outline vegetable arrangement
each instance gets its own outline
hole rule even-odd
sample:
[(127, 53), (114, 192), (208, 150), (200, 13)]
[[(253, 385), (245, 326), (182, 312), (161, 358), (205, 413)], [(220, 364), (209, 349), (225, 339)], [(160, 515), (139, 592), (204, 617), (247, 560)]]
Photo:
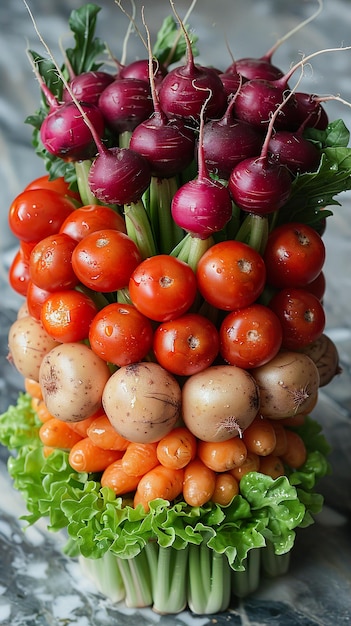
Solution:
[(289, 88), (289, 81), (314, 54), (298, 63), (285, 75), (271, 63), (274, 49), (263, 58), (235, 60), (224, 72), (195, 64), (196, 48), (172, 2), (173, 15), (164, 22), (152, 51), (146, 23), (146, 59), (127, 64), (113, 59), (114, 73), (102, 69), (107, 46), (94, 35), (99, 7), (90, 3), (72, 13), (69, 22), (76, 46), (67, 50), (63, 66), (32, 51), (28, 53), (43, 91), (40, 109), (26, 121), (34, 126), (33, 141), (37, 153), (44, 159), (49, 174), (32, 182), (12, 201), (8, 222), (20, 245), (9, 272), (10, 284), (25, 300), (9, 333), (9, 358), (25, 380), (25, 391), (0, 419), (0, 441), (16, 453), (9, 458), (9, 471), (27, 503), (29, 524), (48, 516), (50, 530), (68, 529), (67, 554), (80, 557), (84, 567), (105, 594), (130, 606), (150, 606), (162, 613), (177, 613), (188, 605), (195, 614), (214, 613), (228, 608), (232, 595), (243, 596), (257, 588), (261, 572), (273, 576), (285, 571), (296, 528), (309, 525), (323, 504), (314, 487), (328, 471), (328, 446), (317, 423), (309, 415), (318, 401), (318, 390), (340, 372), (336, 347), (324, 333), (324, 230), (337, 194), (351, 187), (349, 133), (341, 120), (329, 122), (321, 98)]

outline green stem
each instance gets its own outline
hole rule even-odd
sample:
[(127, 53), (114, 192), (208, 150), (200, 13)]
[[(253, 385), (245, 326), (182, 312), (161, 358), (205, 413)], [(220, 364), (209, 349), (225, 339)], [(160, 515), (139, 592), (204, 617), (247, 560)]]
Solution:
[(193, 613), (198, 614), (211, 614), (220, 612), (226, 610), (230, 604), (231, 590), (231, 569), (226, 556), (218, 553), (211, 549), (203, 542), (200, 546), (192, 545), (189, 546), (189, 583), (188, 604)]
[(268, 216), (261, 216), (253, 214), (249, 214), (244, 220), (236, 236), (236, 240), (246, 243), (249, 245), (262, 255), (266, 246), (269, 230)]
[(275, 553), (274, 546), (272, 542), (268, 541), (266, 547), (262, 549), (262, 568), (265, 574), (270, 577), (276, 577), (286, 573), (288, 570), (290, 562), (290, 552), (283, 554), (279, 555)]
[(119, 134), (119, 147), (122, 148), (129, 148), (130, 140), (132, 133), (131, 131), (125, 131)]
[(173, 249), (170, 253), (170, 255), (176, 257), (180, 260), (187, 262), (188, 257), (192, 238), (189, 232), (183, 238)]
[(263, 549), (251, 549), (244, 562), (245, 570), (239, 571), (231, 571), (231, 579), (232, 593), (238, 597), (242, 598), (254, 592), (258, 588), (260, 580), (260, 557)]
[(160, 252), (168, 255), (172, 249), (182, 238), (184, 234), (182, 229), (177, 226), (174, 221), (171, 214), (171, 203), (174, 195), (178, 188), (176, 176), (168, 179), (163, 178), (152, 177), (150, 185), (150, 219), (153, 229), (156, 234)]
[(89, 160), (75, 162), (75, 168), (77, 179), (78, 190), (83, 204), (83, 206), (91, 204), (99, 204), (99, 202), (92, 192), (90, 190), (88, 182), (88, 178), (91, 165), (92, 162)]
[(125, 601), (126, 606), (133, 608), (140, 608), (152, 605), (152, 579), (150, 573), (148, 559), (146, 553), (143, 548), (139, 554), (129, 559), (118, 558), (119, 568), (126, 592)]
[(138, 202), (130, 204), (124, 206), (124, 211), (127, 234), (131, 237), (138, 247), (142, 257), (144, 259), (148, 257), (153, 256), (157, 253), (154, 238), (151, 227), (150, 222), (143, 203), (141, 199)]
[(82, 556), (79, 557), (79, 562), (83, 573), (89, 577), (94, 583), (99, 591), (107, 597), (113, 602), (119, 602), (125, 598), (125, 589), (118, 565), (118, 558), (109, 551), (100, 558), (96, 559), (86, 558)]
[(178, 613), (185, 609), (187, 602), (187, 571), (188, 549), (177, 550), (171, 547), (161, 548), (160, 546), (158, 556), (156, 583), (154, 587), (154, 599), (153, 610), (162, 614), (173, 613)]
[(201, 239), (197, 237), (191, 237), (191, 242), (187, 261), (188, 265), (192, 268), (195, 273), (196, 271), (198, 262), (205, 252), (213, 245), (214, 241), (212, 237), (209, 237), (205, 239)]

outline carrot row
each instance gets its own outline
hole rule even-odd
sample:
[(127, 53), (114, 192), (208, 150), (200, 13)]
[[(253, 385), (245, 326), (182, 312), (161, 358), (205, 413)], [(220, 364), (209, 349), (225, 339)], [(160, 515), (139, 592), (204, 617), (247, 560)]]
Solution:
[(145, 444), (128, 441), (116, 432), (105, 414), (101, 411), (89, 418), (77, 423), (66, 423), (49, 414), (42, 399), (36, 394), (32, 403), (42, 423), (39, 432), (45, 457), (56, 448), (69, 450), (69, 464), (78, 472), (101, 473), (101, 485), (110, 487), (119, 496), (134, 493), (134, 505), (142, 504), (147, 511), (151, 500), (158, 498), (173, 500), (181, 494), (185, 501), (192, 506), (201, 506), (211, 500), (225, 507), (239, 491), (239, 484), (242, 477), (249, 472), (258, 471), (276, 478), (285, 474), (285, 463), (292, 468), (299, 468), (306, 460), (306, 449), (302, 438), (295, 432), (285, 427), (284, 420), (278, 421), (257, 417), (242, 435), (220, 442), (199, 441), (186, 427), (178, 426), (158, 442)]

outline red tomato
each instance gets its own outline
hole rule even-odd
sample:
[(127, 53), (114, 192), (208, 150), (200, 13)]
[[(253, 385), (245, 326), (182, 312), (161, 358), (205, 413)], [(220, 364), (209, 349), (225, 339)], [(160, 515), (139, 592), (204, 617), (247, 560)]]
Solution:
[(75, 204), (68, 198), (50, 189), (31, 189), (18, 195), (12, 203), (9, 210), (9, 226), (14, 235), (19, 239), (25, 242), (38, 242), (49, 235), (56, 234), (59, 230), (61, 225), (65, 219), (75, 208)]
[(63, 177), (59, 177), (54, 179), (50, 179), (48, 175), (44, 175), (32, 181), (25, 187), (24, 191), (35, 189), (49, 189), (55, 191), (61, 195), (68, 196), (81, 203), (81, 201), (79, 193), (71, 189), (69, 183), (67, 183)]
[(112, 303), (100, 310), (94, 318), (90, 327), (89, 338), (91, 348), (99, 357), (105, 360), (121, 367), (142, 360), (147, 354), (152, 347), (153, 329), (150, 320), (143, 315), (132, 305), (116, 303)]
[(9, 283), (13, 290), (19, 294), (26, 297), (28, 288), (29, 278), (29, 262), (21, 250), (18, 250), (13, 259), (9, 269), (8, 276)]
[(130, 277), (129, 286), (129, 291), (131, 299), (136, 308), (152, 320), (163, 322), (176, 318), (185, 313), (193, 303), (196, 295), (196, 280), (194, 272), (188, 264), (172, 256), (161, 254), (146, 259), (138, 266)]
[(311, 227), (306, 224), (296, 222), (283, 224), (274, 229), (269, 235), (264, 255), (267, 273), (267, 282), (276, 288), (291, 287), (304, 287), (318, 276), (322, 269), (325, 259), (325, 247), (321, 236)]
[(55, 291), (65, 289), (70, 289), (76, 286), (79, 281), (74, 272), (71, 261), (76, 242), (64, 233), (48, 236), (34, 246), (30, 258), (29, 268), (30, 278), (39, 288), (51, 291)]
[(92, 321), (98, 310), (93, 300), (84, 293), (72, 289), (57, 292), (50, 294), (43, 304), (41, 310), (41, 321), (44, 328), (49, 335), (58, 341), (63, 343), (70, 342), (78, 342), (88, 338), (89, 329)]
[(323, 307), (318, 298), (304, 289), (286, 288), (278, 292), (272, 299), (269, 305), (279, 318), (283, 332), (282, 346), (289, 350), (297, 350), (316, 340), (323, 332), (325, 325), (325, 315)]
[(153, 348), (156, 358), (160, 365), (172, 373), (178, 375), (185, 376), (189, 376), (202, 370), (211, 365), (218, 353), (219, 347), (219, 341), (218, 332), (214, 324), (207, 318), (199, 314), (188, 314), (179, 317), (174, 320), (161, 323), (156, 330), (154, 334)]
[(29, 280), (27, 292), (27, 301), (28, 311), (30, 315), (36, 319), (40, 320), (41, 314), (41, 309), (43, 304), (52, 292), (41, 288), (34, 284), (33, 281)]
[(326, 280), (323, 271), (321, 271), (315, 279), (307, 285), (302, 288), (313, 294), (321, 301), (322, 301), (325, 293), (326, 285)]
[(247, 369), (257, 367), (264, 364), (273, 358), (278, 352), (282, 343), (282, 330), (280, 322), (276, 314), (268, 308), (260, 304), (253, 304), (251, 306), (231, 312), (224, 318), (220, 328), (220, 352), (225, 361), (232, 365)]
[(125, 223), (123, 217), (110, 207), (99, 205), (87, 205), (77, 209), (67, 217), (61, 226), (60, 231), (65, 233), (78, 242), (91, 232), (103, 229), (115, 229), (126, 233)]
[(126, 287), (132, 273), (141, 261), (141, 255), (134, 241), (124, 233), (110, 229), (104, 229), (89, 234), (77, 244), (72, 256), (72, 262), (73, 268), (81, 283), (93, 290), (103, 292), (112, 292)]
[(262, 292), (264, 288), (266, 275), (265, 266), (261, 255), (248, 245), (238, 241), (231, 240), (218, 243), (209, 248), (200, 259), (198, 263), (196, 276), (199, 290), (207, 302), (222, 310), (233, 310), (248, 306), (254, 302)]

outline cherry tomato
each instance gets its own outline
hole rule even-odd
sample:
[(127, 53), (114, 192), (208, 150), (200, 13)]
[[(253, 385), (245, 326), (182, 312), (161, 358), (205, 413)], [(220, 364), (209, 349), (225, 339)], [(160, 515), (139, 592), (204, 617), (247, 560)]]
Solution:
[(125, 220), (116, 211), (109, 207), (100, 205), (87, 205), (77, 209), (67, 217), (61, 226), (60, 231), (66, 233), (74, 240), (79, 241), (92, 232), (103, 229), (115, 229), (126, 233)]
[(29, 280), (27, 292), (27, 301), (28, 311), (30, 315), (36, 319), (40, 320), (41, 314), (42, 305), (52, 292), (41, 288), (34, 284), (33, 281)]
[(302, 288), (309, 292), (313, 294), (321, 301), (322, 301), (325, 293), (326, 285), (326, 281), (325, 276), (323, 271), (321, 271), (315, 279), (305, 286)]
[(325, 315), (323, 307), (318, 298), (304, 289), (286, 288), (278, 292), (272, 299), (269, 305), (279, 318), (283, 332), (282, 346), (289, 350), (297, 350), (316, 340), (323, 332), (325, 325)]
[(208, 319), (202, 315), (189, 313), (179, 317), (174, 320), (161, 323), (156, 330), (154, 334), (153, 348), (156, 358), (160, 365), (175, 375), (188, 376), (200, 371), (211, 365), (218, 353), (219, 347), (219, 341), (218, 332), (214, 324)]
[(321, 272), (325, 259), (325, 247), (321, 236), (311, 227), (306, 224), (293, 222), (283, 224), (274, 229), (269, 235), (264, 255), (267, 273), (267, 282), (276, 288), (291, 287), (303, 287), (312, 282)]
[(116, 303), (111, 303), (98, 312), (94, 318), (91, 325), (89, 335), (89, 339), (92, 350), (101, 358), (118, 366), (125, 366), (142, 360), (147, 354), (152, 346), (153, 330), (152, 325), (149, 319), (143, 315), (132, 305)]
[(49, 189), (55, 191), (61, 195), (68, 196), (73, 199), (80, 203), (81, 201), (79, 193), (71, 189), (69, 183), (65, 181), (64, 177), (59, 177), (54, 179), (50, 179), (48, 175), (44, 175), (39, 177), (32, 181), (25, 187), (24, 191), (35, 189)]
[(260, 304), (253, 304), (251, 306), (230, 312), (224, 319), (220, 328), (220, 352), (225, 361), (231, 365), (235, 365), (244, 369), (249, 369), (265, 364), (277, 354), (282, 344), (282, 330), (280, 322), (276, 314), (267, 307)]
[(266, 272), (264, 262), (259, 253), (248, 245), (238, 241), (230, 240), (218, 243), (209, 248), (199, 260), (196, 274), (199, 291), (207, 302), (220, 309), (228, 311), (248, 306), (254, 302), (262, 292), (265, 284)]
[(72, 200), (50, 189), (30, 189), (19, 194), (12, 203), (9, 210), (9, 226), (14, 235), (19, 239), (25, 242), (38, 242), (49, 235), (56, 234), (59, 230), (61, 225), (67, 216), (75, 209), (75, 205)]
[(72, 289), (52, 293), (44, 302), (41, 309), (41, 323), (48, 334), (59, 342), (77, 342), (88, 338), (89, 329), (92, 321), (98, 310), (92, 299), (84, 293)]
[(29, 278), (29, 262), (21, 250), (18, 250), (13, 259), (9, 269), (8, 276), (9, 283), (13, 290), (19, 294), (26, 297), (28, 288)]
[(103, 292), (112, 292), (126, 287), (132, 273), (141, 261), (141, 255), (134, 241), (124, 233), (110, 229), (105, 229), (90, 233), (77, 244), (72, 256), (72, 262), (73, 268), (81, 283), (93, 290)]
[(131, 276), (129, 283), (129, 291), (132, 302), (143, 314), (153, 320), (162, 322), (174, 319), (187, 312), (194, 301), (196, 294), (196, 279), (193, 271), (188, 264), (172, 256), (161, 254), (145, 259), (136, 269)]
[(29, 270), (30, 278), (39, 288), (54, 291), (73, 288), (80, 282), (74, 272), (71, 261), (76, 242), (67, 235), (63, 233), (49, 236), (45, 238), (34, 246), (30, 257)]

